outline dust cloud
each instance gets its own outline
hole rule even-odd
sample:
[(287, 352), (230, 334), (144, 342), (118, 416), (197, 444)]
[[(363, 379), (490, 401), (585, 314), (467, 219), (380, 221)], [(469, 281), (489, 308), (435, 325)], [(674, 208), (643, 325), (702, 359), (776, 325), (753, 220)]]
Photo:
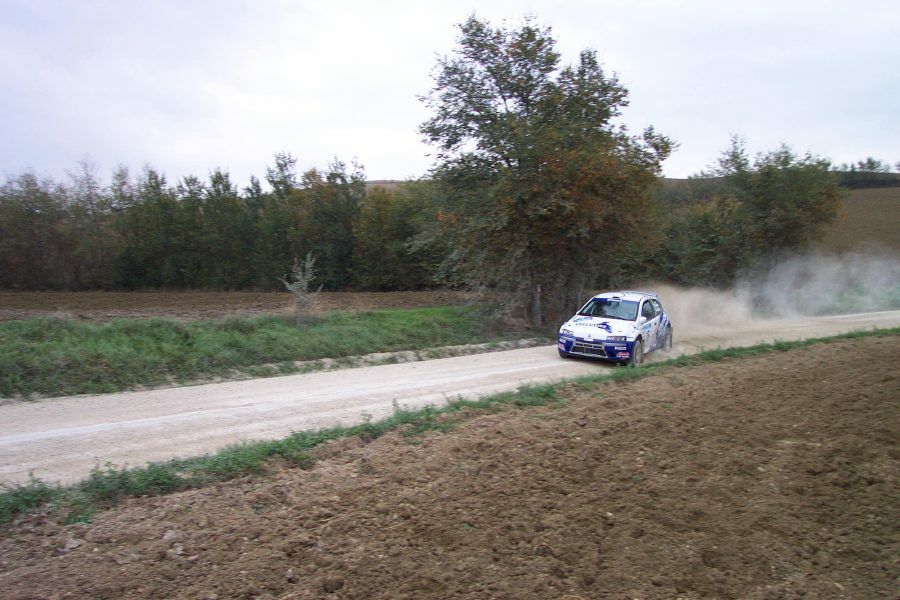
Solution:
[(900, 309), (900, 258), (897, 254), (849, 253), (840, 255), (813, 252), (786, 257), (776, 262), (768, 269), (743, 275), (732, 289), (722, 290), (707, 288), (683, 288), (665, 284), (646, 286), (658, 293), (675, 326), (683, 331), (686, 326), (695, 334), (712, 333), (727, 328), (743, 327), (758, 322), (807, 316), (837, 315)]

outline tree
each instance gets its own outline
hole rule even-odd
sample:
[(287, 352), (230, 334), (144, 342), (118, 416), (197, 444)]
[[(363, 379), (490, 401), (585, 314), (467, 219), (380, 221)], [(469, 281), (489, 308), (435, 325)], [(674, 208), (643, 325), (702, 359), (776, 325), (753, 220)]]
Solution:
[(887, 173), (891, 171), (890, 165), (872, 157), (868, 157), (864, 160), (858, 161), (854, 166), (854, 170), (862, 172)]
[(488, 286), (524, 305), (534, 327), (571, 309), (587, 289), (617, 281), (634, 250), (641, 245), (645, 222), (652, 212), (647, 191), (672, 148), (671, 141), (650, 129), (636, 137), (611, 122), (627, 104), (627, 91), (614, 76), (605, 75), (593, 50), (583, 50), (576, 65), (563, 67), (549, 28), (540, 28), (527, 19), (519, 29), (495, 28), (473, 16), (462, 24), (455, 55), (438, 60), (434, 89), (423, 99), (435, 114), (420, 127), (427, 140), (437, 146), (439, 163), (432, 174), (441, 184), (445, 201), (438, 215), (443, 234), (455, 239), (445, 270), (455, 272), (469, 285)]
[(70, 258), (73, 241), (70, 229), (66, 222), (66, 200), (64, 190), (49, 179), (40, 178), (32, 172), (25, 172), (10, 178), (0, 188), (0, 287), (19, 289), (53, 289), (66, 288), (72, 284)]
[(220, 289), (239, 289), (251, 285), (253, 276), (251, 260), (254, 238), (253, 224), (246, 204), (239, 194), (236, 186), (231, 183), (229, 172), (216, 169), (211, 172), (205, 198), (203, 227), (209, 242), (205, 251), (205, 276), (209, 286)]
[(302, 175), (300, 199), (303, 211), (303, 220), (300, 224), (299, 237), (306, 252), (311, 252), (316, 258), (319, 281), (326, 289), (333, 290), (345, 288), (352, 280), (353, 233), (358, 221), (360, 206), (365, 195), (365, 176), (361, 166), (354, 163), (352, 171), (348, 171), (345, 163), (335, 159), (324, 172), (313, 168)]
[(275, 166), (266, 168), (266, 179), (272, 188), (273, 194), (277, 197), (282, 199), (287, 197), (293, 189), (297, 188), (296, 170), (296, 159), (289, 153), (282, 152), (275, 155)]
[(315, 308), (316, 303), (321, 287), (315, 291), (311, 290), (312, 281), (316, 278), (315, 267), (315, 258), (309, 252), (303, 261), (295, 258), (291, 271), (284, 277), (279, 278), (286, 290), (294, 296), (294, 305), (296, 316), (301, 317), (307, 316), (310, 311)]
[(764, 265), (785, 252), (805, 247), (821, 235), (824, 226), (836, 217), (842, 195), (837, 175), (831, 171), (829, 161), (811, 155), (797, 156), (787, 145), (757, 156), (751, 162), (742, 139), (735, 136), (714, 167), (700, 176), (717, 179), (718, 186), (710, 187), (711, 195), (671, 220), (664, 247), (667, 274), (680, 283), (730, 285), (739, 273), (755, 266)]
[(167, 185), (166, 177), (148, 165), (136, 183), (134, 194), (135, 203), (127, 209), (123, 218), (123, 233), (125, 250), (121, 258), (121, 272), (122, 284), (128, 288), (156, 288), (164, 286), (183, 286), (183, 270), (180, 261), (184, 256), (183, 247), (184, 233), (181, 221), (182, 212), (174, 190)]
[[(839, 174), (840, 184), (845, 187), (854, 188), (892, 187), (900, 185), (900, 177), (893, 172), (890, 164), (872, 157), (849, 164), (845, 163), (832, 168)], [(897, 163), (897, 170), (900, 171), (900, 163)]]
[(170, 222), (169, 227), (178, 229), (175, 236), (179, 241), (177, 245), (179, 270), (178, 281), (171, 281), (166, 284), (190, 287), (210, 287), (208, 272), (210, 261), (210, 251), (213, 240), (206, 225), (207, 213), (206, 199), (208, 192), (206, 185), (197, 176), (189, 175), (183, 178), (175, 188), (175, 194), (178, 201), (177, 222)]
[(111, 192), (103, 190), (96, 172), (96, 166), (86, 160), (79, 162), (77, 171), (69, 173), (70, 184), (66, 189), (68, 200), (68, 221), (72, 231), (74, 246), (70, 259), (74, 287), (81, 289), (108, 288), (113, 287), (117, 282), (116, 262), (121, 251), (121, 242), (113, 226), (114, 216), (112, 210), (113, 202)]
[(109, 190), (111, 209), (116, 212), (121, 212), (132, 206), (135, 202), (135, 190), (131, 180), (131, 176), (128, 168), (124, 165), (120, 165), (112, 172), (112, 181)]
[(757, 154), (751, 165), (743, 139), (735, 137), (718, 162), (718, 166), (705, 175), (724, 177), (724, 192), (739, 203), (741, 210), (736, 213), (735, 219), (740, 219), (746, 246), (744, 252), (750, 255), (766, 254), (771, 250), (784, 250), (805, 246), (820, 235), (822, 227), (834, 219), (842, 196), (836, 176), (830, 172), (830, 161), (808, 154), (799, 157), (786, 144), (768, 153)]
[(423, 208), (416, 204), (417, 196), (402, 189), (394, 191), (379, 186), (367, 192), (360, 209), (360, 214), (353, 241), (353, 272), (355, 283), (363, 289), (376, 290), (406, 290), (425, 287), (429, 282), (422, 253), (413, 247), (413, 241), (420, 232), (420, 226), (415, 220)]

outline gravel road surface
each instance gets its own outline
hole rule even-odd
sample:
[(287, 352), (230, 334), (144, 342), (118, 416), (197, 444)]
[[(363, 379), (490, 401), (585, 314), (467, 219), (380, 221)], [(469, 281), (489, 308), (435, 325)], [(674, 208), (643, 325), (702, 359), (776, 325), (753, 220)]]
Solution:
[[(270, 439), (286, 436), (293, 431), (359, 423), (367, 415), (376, 420), (390, 413), (395, 405), (414, 408), (462, 396), (469, 397), (512, 390), (521, 385), (602, 372), (615, 367), (591, 361), (559, 359), (553, 345), (409, 363), (176, 388), (92, 396), (68, 397), (0, 406), (0, 483), (23, 482), (29, 473), (48, 481), (71, 482), (85, 477), (93, 466), (107, 464), (139, 466), (147, 462), (206, 453), (243, 440)], [(719, 328), (676, 327), (675, 355), (706, 349), (832, 335), (854, 330), (900, 326), (900, 310), (850, 315), (761, 321), (755, 320), (728, 323)], [(650, 360), (670, 357), (657, 352)]]

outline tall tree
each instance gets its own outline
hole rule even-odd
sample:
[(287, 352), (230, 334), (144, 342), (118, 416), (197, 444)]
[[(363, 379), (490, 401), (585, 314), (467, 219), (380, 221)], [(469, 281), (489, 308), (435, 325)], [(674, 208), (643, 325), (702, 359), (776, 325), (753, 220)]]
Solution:
[(0, 286), (8, 288), (31, 289), (66, 288), (72, 285), (71, 253), (73, 237), (66, 221), (66, 204), (65, 191), (48, 179), (43, 179), (31, 172), (25, 172), (7, 180), (0, 190)]
[(204, 226), (209, 242), (206, 250), (207, 280), (210, 287), (236, 289), (245, 287), (252, 283), (252, 268), (250, 262), (253, 244), (253, 224), (246, 204), (239, 194), (236, 186), (231, 182), (229, 173), (216, 168), (210, 175), (205, 199)]
[(167, 185), (165, 176), (147, 165), (135, 186), (135, 204), (128, 208), (124, 216), (123, 233), (125, 240), (125, 250), (122, 257), (121, 275), (123, 286), (131, 288), (156, 288), (164, 286), (182, 286), (184, 273), (180, 259), (184, 256), (180, 206), (174, 190)]
[(288, 153), (277, 153), (275, 157), (275, 166), (267, 168), (266, 180), (273, 190), (270, 194), (262, 194), (259, 182), (251, 180), (251, 187), (248, 191), (251, 209), (259, 213), (256, 222), (256, 240), (253, 258), (255, 274), (255, 284), (260, 287), (269, 288), (278, 285), (280, 280), (290, 268), (294, 259), (305, 255), (306, 251), (299, 247), (297, 243), (298, 224), (302, 210), (296, 171), (296, 159)]
[(306, 250), (300, 257), (310, 251), (316, 260), (316, 270), (318, 274), (318, 282), (328, 289), (342, 289), (352, 282), (353, 233), (358, 221), (361, 203), (365, 195), (365, 176), (361, 165), (354, 164), (349, 172), (346, 164), (335, 159), (325, 172), (313, 169), (304, 173), (301, 180), (302, 198), (305, 214), (300, 235)]
[(355, 284), (363, 289), (380, 290), (405, 290), (425, 287), (430, 283), (422, 252), (415, 248), (413, 242), (422, 229), (416, 218), (424, 208), (416, 202), (419, 198), (403, 189), (394, 191), (377, 186), (367, 192), (362, 204), (358, 223), (354, 232), (353, 247), (353, 272)]
[(836, 217), (843, 193), (836, 173), (831, 170), (829, 161), (809, 154), (798, 156), (787, 146), (749, 158), (743, 139), (735, 136), (714, 167), (700, 176), (715, 179), (718, 184), (709, 189), (710, 195), (670, 221), (664, 248), (667, 275), (681, 283), (727, 286), (743, 271), (756, 266), (764, 266), (785, 252), (805, 247), (820, 237), (824, 226)]
[(275, 166), (266, 168), (266, 180), (272, 188), (273, 194), (279, 198), (285, 198), (289, 195), (291, 191), (297, 188), (296, 163), (296, 159), (289, 153), (282, 152), (275, 155)]
[(112, 193), (108, 190), (104, 190), (96, 173), (96, 166), (85, 160), (79, 163), (77, 171), (69, 173), (70, 184), (66, 189), (68, 200), (69, 225), (72, 229), (74, 245), (71, 261), (74, 286), (79, 289), (111, 288), (117, 284), (116, 262), (121, 251), (121, 240), (113, 226), (114, 219)]
[(454, 55), (439, 60), (434, 87), (424, 100), (434, 113), (420, 128), (426, 139), (438, 147), (439, 163), (433, 173), (443, 187), (445, 202), (438, 218), (454, 241), (448, 270), (458, 273), (467, 284), (491, 287), (524, 305), (532, 326), (541, 326), (546, 319), (558, 317), (580, 300), (586, 289), (614, 282), (642, 243), (651, 209), (647, 191), (671, 149), (671, 142), (650, 128), (637, 137), (612, 123), (627, 103), (627, 89), (602, 69), (593, 50), (583, 50), (576, 65), (562, 67), (550, 29), (538, 27), (529, 19), (519, 29), (497, 28), (473, 16), (459, 26), (460, 34)]
[(178, 217), (177, 222), (170, 223), (170, 227), (179, 229), (175, 234), (178, 239), (179, 282), (167, 282), (168, 285), (179, 285), (187, 287), (210, 287), (208, 268), (211, 239), (205, 222), (207, 209), (206, 204), (207, 187), (197, 176), (189, 175), (183, 178), (174, 190), (178, 201)]

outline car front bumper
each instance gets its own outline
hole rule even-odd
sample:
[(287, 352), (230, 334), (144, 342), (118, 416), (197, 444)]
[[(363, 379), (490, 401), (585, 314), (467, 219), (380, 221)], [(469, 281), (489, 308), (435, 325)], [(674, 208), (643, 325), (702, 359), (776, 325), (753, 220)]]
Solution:
[(574, 356), (581, 356), (605, 360), (622, 361), (630, 359), (635, 341), (620, 341), (590, 340), (572, 336), (558, 335), (558, 350), (562, 353)]

